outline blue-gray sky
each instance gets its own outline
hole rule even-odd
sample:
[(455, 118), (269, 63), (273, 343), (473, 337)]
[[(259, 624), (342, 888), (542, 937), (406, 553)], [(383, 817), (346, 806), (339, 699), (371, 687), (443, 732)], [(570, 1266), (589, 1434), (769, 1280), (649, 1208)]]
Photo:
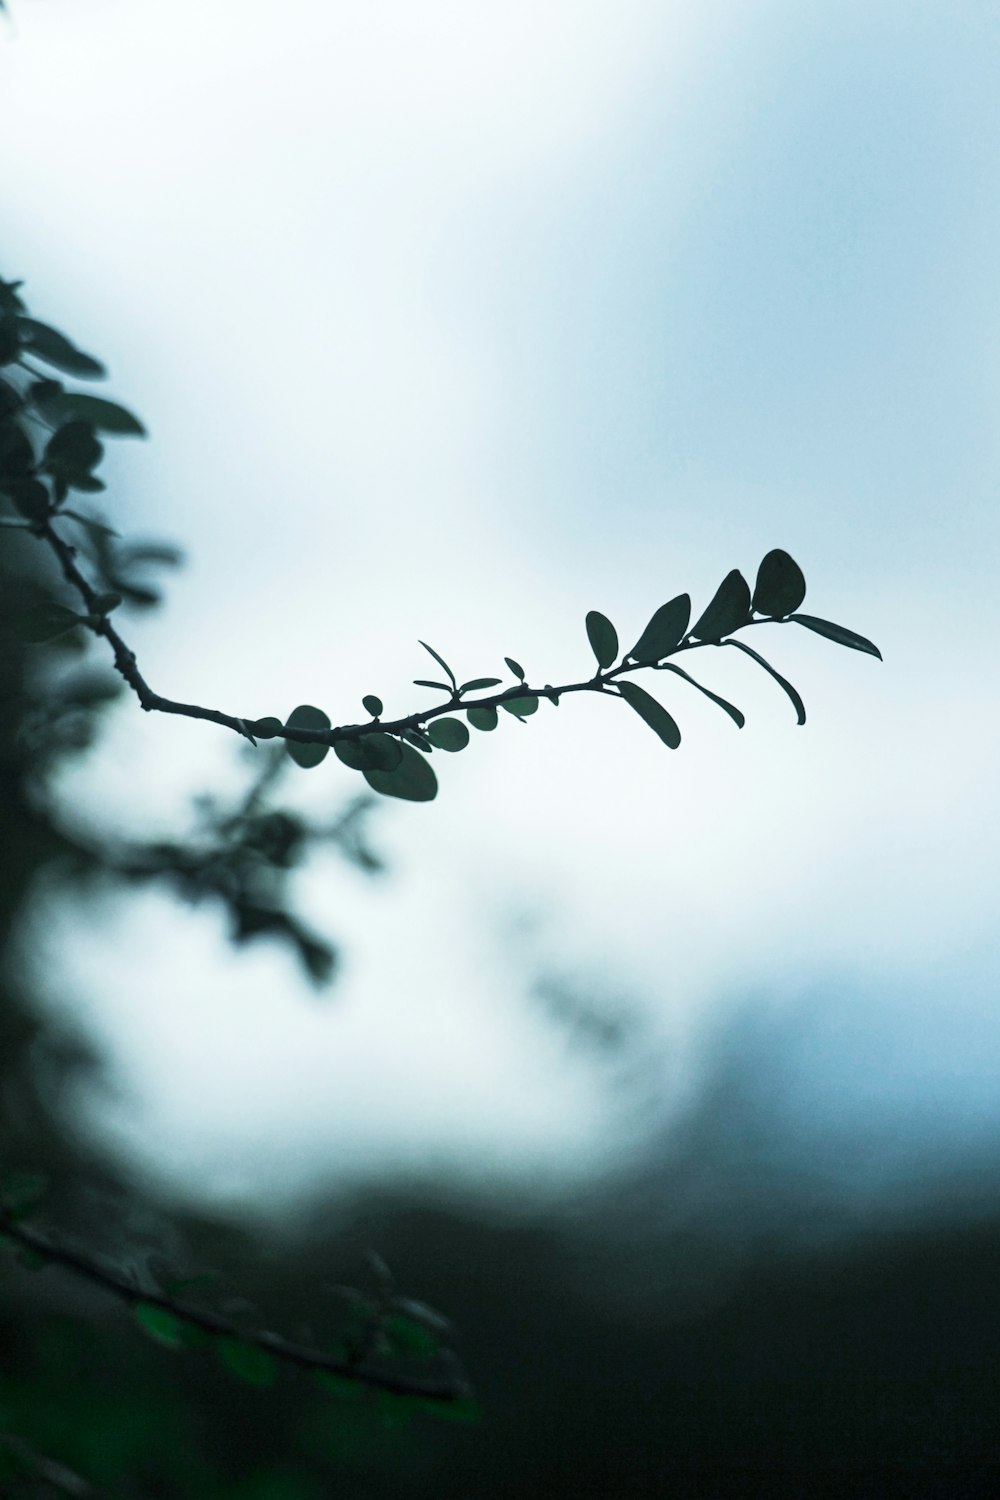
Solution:
[[(683, 1094), (687, 1051), (731, 1004), (824, 1004), (867, 1019), (871, 1044), (813, 1062), (804, 1090), (900, 1124), (933, 1096), (942, 1122), (969, 1118), (968, 1059), (1000, 1059), (1000, 1032), (990, 1011), (998, 873), (996, 632), (1000, 39), (995, 8), (985, 3), (605, 3), (367, 4), (22, 0), (0, 45), (0, 180), (6, 276), (25, 276), (33, 308), (110, 362), (116, 391), (148, 419), (152, 442), (116, 454), (111, 504), (121, 523), (178, 537), (192, 556), (163, 614), (132, 629), (149, 677), (162, 691), (255, 715), (318, 701), (337, 721), (357, 718), (362, 691), (415, 709), (423, 636), (455, 655), (469, 674), (494, 670), (505, 652), (553, 682), (588, 670), (583, 614), (596, 606), (636, 636), (655, 606), (685, 588), (704, 601), (724, 573), (782, 545), (805, 567), (811, 608), (878, 640), (884, 665), (777, 627), (768, 652), (804, 691), (807, 727), (748, 662), (709, 661), (704, 674), (748, 711), (742, 734), (701, 700), (670, 694), (686, 743), (671, 756), (622, 707), (582, 699), (477, 743), (444, 766), (435, 806), (387, 808), (378, 832), (395, 874), (377, 890), (323, 864), (302, 882), (305, 906), (346, 941), (346, 975), (332, 1007), (316, 1009), (275, 954), (232, 957), (211, 914), (181, 915), (155, 898), (61, 932), (66, 1005), (84, 1003), (119, 1062), (122, 1098), (101, 1106), (101, 1129), (158, 1168), (230, 1195), (283, 1190), (320, 1161), (391, 1168), (434, 1163), (526, 1181), (554, 1169), (578, 1172), (627, 1151), (635, 1123), (523, 1000), (540, 967), (606, 984), (645, 1011), (667, 1103)], [(203, 725), (152, 721), (125, 704), (74, 794), (139, 826), (171, 826), (188, 791), (232, 776), (233, 746)], [(353, 788), (349, 772), (324, 766), (296, 784), (304, 803), (325, 808)]]

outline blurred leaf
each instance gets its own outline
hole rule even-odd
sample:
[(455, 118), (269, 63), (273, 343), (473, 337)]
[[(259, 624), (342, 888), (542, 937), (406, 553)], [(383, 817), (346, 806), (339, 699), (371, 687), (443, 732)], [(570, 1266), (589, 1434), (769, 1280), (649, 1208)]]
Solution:
[(44, 450), (44, 465), (50, 472), (67, 477), (72, 484), (74, 476), (86, 476), (103, 459), (104, 449), (96, 437), (93, 426), (87, 422), (75, 420), (62, 425), (50, 438)]
[(691, 602), (687, 593), (676, 597), (656, 610), (636, 644), (627, 655), (638, 662), (651, 662), (660, 660), (672, 651), (684, 637), (690, 620)]
[(20, 514), (30, 521), (36, 523), (45, 521), (51, 512), (52, 502), (46, 486), (39, 480), (27, 477), (5, 479), (2, 487)]
[(53, 601), (45, 601), (34, 606), (25, 612), (17, 622), (15, 628), (20, 638), (28, 644), (40, 644), (54, 639), (84, 622), (87, 618)]
[(360, 1382), (347, 1376), (324, 1370), (318, 1370), (315, 1377), (318, 1385), (328, 1393), (342, 1399), (357, 1400), (362, 1394), (366, 1394)]
[(0, 473), (2, 477), (4, 490), (11, 478), (29, 476), (34, 466), (35, 458), (32, 443), (20, 425), (15, 421), (8, 421), (0, 425)]
[(672, 663), (665, 663), (662, 670), (668, 670), (680, 676), (725, 711), (741, 729), (745, 724), (745, 716), (738, 708), (697, 681), (685, 671)]
[(45, 415), (51, 420), (82, 421), (107, 434), (123, 436), (146, 436), (145, 429), (134, 415), (116, 403), (89, 395), (60, 390), (56, 393), (46, 396), (36, 397)]
[(808, 629), (843, 646), (873, 655), (882, 661), (881, 652), (871, 641), (846, 628), (816, 617), (795, 613), (788, 617)]
[(500, 706), (505, 710), (515, 716), (522, 719), (535, 713), (538, 707), (538, 696), (528, 694), (502, 700)]
[(430, 801), (436, 797), (438, 786), (434, 770), (424, 756), (410, 746), (401, 746), (402, 751), (400, 765), (394, 771), (364, 770), (364, 776), (370, 786), (380, 794), (417, 802)]
[(374, 718), (378, 718), (383, 712), (383, 704), (380, 698), (375, 695), (370, 694), (364, 696), (362, 700), (363, 706), (370, 715)]
[(599, 669), (603, 670), (611, 666), (618, 656), (618, 638), (615, 628), (609, 619), (598, 611), (590, 611), (586, 616), (586, 629), (590, 645), (598, 664)]
[(441, 667), (444, 671), (449, 680), (452, 690), (457, 691), (457, 681), (452, 670), (436, 650), (423, 641), (418, 641), (424, 648)]
[(427, 729), (428, 737), (433, 745), (445, 751), (454, 752), (460, 751), (468, 745), (470, 737), (468, 727), (455, 717), (444, 717), (431, 722)]
[(9, 1216), (16, 1221), (22, 1219), (34, 1209), (44, 1198), (49, 1188), (49, 1178), (44, 1173), (25, 1171), (6, 1172), (0, 1179), (0, 1203), (6, 1210)]
[(790, 699), (796, 711), (798, 724), (803, 725), (806, 721), (806, 713), (803, 701), (794, 686), (782, 676), (757, 652), (742, 642), (730, 640), (727, 644), (737, 648), (757, 662), (779, 685)]
[(523, 682), (525, 679), (525, 674), (523, 669), (517, 661), (509, 657), (505, 656), (504, 661), (513, 674)]
[(63, 335), (56, 330), (34, 319), (22, 316), (18, 320), (18, 326), (28, 352), (66, 373), (82, 378), (103, 378), (106, 374), (105, 368), (96, 360), (80, 351)]
[(654, 731), (669, 748), (675, 749), (679, 746), (681, 739), (679, 728), (671, 716), (656, 699), (638, 685), (628, 681), (617, 682), (619, 691), (625, 700)]
[(462, 693), (470, 691), (484, 690), (490, 687), (495, 686), (500, 684), (501, 679), (489, 677), (473, 679), (462, 684), (459, 690)]
[(145, 1302), (139, 1302), (134, 1305), (133, 1311), (136, 1319), (148, 1336), (167, 1347), (176, 1348), (183, 1347), (185, 1343), (183, 1322), (170, 1311), (154, 1304)]
[(274, 1383), (276, 1370), (274, 1361), (270, 1354), (258, 1346), (230, 1336), (220, 1336), (215, 1339), (215, 1346), (222, 1361), (232, 1373), (245, 1382), (255, 1386), (268, 1386)]
[[(323, 711), (311, 705), (301, 705), (295, 709), (286, 722), (285, 728), (294, 728), (306, 730), (323, 730), (331, 728), (331, 721)], [(329, 746), (317, 743), (305, 743), (286, 740), (285, 744), (288, 754), (301, 768), (312, 768), (320, 764), (329, 752)]]
[(488, 732), (496, 728), (498, 720), (497, 708), (493, 706), (478, 707), (472, 706), (466, 710), (467, 717), (471, 725), (479, 731)]
[(802, 571), (789, 554), (781, 549), (774, 549), (763, 558), (758, 570), (752, 602), (752, 608), (759, 613), (779, 618), (787, 615), (798, 609), (805, 597), (806, 585)]
[(114, 592), (105, 592), (95, 596), (93, 604), (93, 613), (99, 615), (106, 615), (119, 607), (123, 602), (121, 594)]
[(120, 538), (120, 533), (106, 525), (69, 508), (65, 508), (60, 511), (60, 517), (67, 517), (75, 521), (96, 537), (113, 538)]
[(383, 1331), (397, 1353), (420, 1358), (428, 1358), (435, 1354), (440, 1344), (440, 1338), (425, 1324), (408, 1316), (402, 1312), (397, 1312), (388, 1316), (383, 1325)]
[(414, 679), (414, 685), (423, 686), (451, 694), (453, 691), (452, 687), (448, 684), (435, 681), (420, 679)]
[(748, 621), (750, 614), (750, 593), (749, 586), (741, 573), (734, 569), (726, 577), (720, 585), (711, 602), (690, 633), (699, 640), (714, 641), (728, 635)]

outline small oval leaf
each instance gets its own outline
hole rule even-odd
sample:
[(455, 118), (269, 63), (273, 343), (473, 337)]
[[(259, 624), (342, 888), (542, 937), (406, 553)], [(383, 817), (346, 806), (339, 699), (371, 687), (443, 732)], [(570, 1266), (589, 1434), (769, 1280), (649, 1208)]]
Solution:
[(535, 696), (528, 694), (502, 700), (501, 707), (513, 715), (522, 719), (537, 712), (539, 699)]
[(803, 573), (792, 557), (782, 549), (773, 549), (763, 559), (758, 570), (752, 601), (752, 608), (759, 613), (778, 618), (786, 616), (799, 608), (806, 594), (806, 585)]
[(598, 611), (589, 611), (586, 617), (586, 628), (588, 639), (600, 669), (603, 670), (611, 666), (618, 657), (618, 637), (615, 628), (609, 619)]
[(275, 1363), (271, 1355), (256, 1345), (234, 1337), (225, 1335), (215, 1339), (215, 1345), (221, 1359), (230, 1371), (246, 1383), (257, 1386), (268, 1386), (274, 1383), (275, 1375)]
[(751, 599), (749, 586), (739, 570), (734, 569), (723, 580), (709, 605), (690, 633), (699, 640), (716, 641), (730, 634), (748, 621), (750, 615)]
[(485, 678), (476, 678), (462, 684), (459, 690), (462, 694), (469, 691), (483, 690), (500, 684), (501, 679), (487, 677)]
[[(331, 728), (331, 721), (323, 711), (311, 705), (301, 705), (295, 709), (286, 722), (285, 728), (309, 730), (325, 730)], [(318, 743), (308, 743), (286, 740), (286, 749), (289, 755), (300, 767), (308, 769), (319, 765), (329, 752), (329, 746)]]
[(506, 664), (513, 674), (523, 682), (525, 678), (524, 670), (518, 662), (506, 655), (504, 659)]
[(690, 620), (691, 604), (689, 595), (685, 593), (658, 607), (636, 644), (628, 654), (633, 659), (639, 662), (657, 662), (672, 651), (684, 637)]
[(812, 631), (843, 646), (873, 655), (882, 661), (881, 653), (873, 642), (844, 627), (809, 615), (793, 614), (789, 618)]
[(469, 730), (459, 719), (452, 717), (444, 717), (430, 722), (427, 733), (432, 744), (436, 747), (449, 752), (456, 752), (465, 748), (469, 742)]
[(380, 698), (372, 694), (363, 696), (362, 703), (367, 712), (374, 718), (380, 717), (383, 711), (383, 704)]
[(149, 1337), (169, 1348), (179, 1348), (185, 1345), (184, 1323), (168, 1310), (147, 1302), (139, 1302), (134, 1305), (134, 1317)]
[(485, 706), (481, 707), (473, 706), (466, 710), (468, 720), (475, 729), (484, 732), (492, 731), (497, 727), (498, 715), (496, 707), (492, 706)]
[(403, 748), (399, 741), (386, 734), (379, 733), (365, 736), (359, 739), (341, 740), (333, 746), (336, 757), (352, 769), (360, 771), (371, 770), (393, 771), (401, 764)]
[(639, 715), (669, 748), (676, 749), (681, 741), (680, 731), (675, 721), (663, 706), (647, 692), (636, 684), (628, 681), (617, 682), (618, 689), (624, 699)]
[(364, 776), (369, 785), (378, 793), (410, 801), (421, 802), (433, 800), (437, 793), (438, 785), (434, 770), (424, 756), (407, 744), (401, 747), (401, 759), (398, 767), (392, 771), (364, 769)]
[(254, 721), (247, 721), (247, 727), (256, 739), (271, 739), (276, 737), (284, 727), (279, 718), (272, 716), (268, 716)]

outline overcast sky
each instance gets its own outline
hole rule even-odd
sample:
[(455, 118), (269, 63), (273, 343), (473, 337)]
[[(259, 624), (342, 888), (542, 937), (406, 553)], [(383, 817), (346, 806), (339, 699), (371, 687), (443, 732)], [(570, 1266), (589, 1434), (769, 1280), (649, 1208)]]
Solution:
[[(685, 589), (702, 605), (724, 574), (782, 545), (804, 566), (808, 608), (877, 640), (884, 664), (779, 626), (766, 650), (806, 697), (807, 726), (748, 661), (708, 660), (702, 675), (748, 712), (743, 732), (681, 684), (665, 693), (685, 740), (671, 755), (624, 706), (578, 697), (445, 758), (435, 805), (383, 805), (373, 828), (393, 873), (377, 886), (326, 860), (302, 879), (305, 910), (344, 944), (344, 978), (329, 1002), (316, 1003), (278, 952), (230, 952), (216, 913), (183, 913), (154, 895), (78, 919), (45, 915), (63, 962), (59, 1003), (82, 1013), (115, 1060), (119, 1095), (96, 1103), (100, 1131), (151, 1168), (226, 1199), (283, 1193), (311, 1175), (433, 1167), (524, 1185), (626, 1156), (645, 1115), (529, 1001), (538, 974), (556, 975), (643, 1015), (644, 1089), (669, 1111), (691, 1080), (685, 1061), (732, 1007), (825, 1007), (801, 1099), (820, 1119), (974, 1133), (996, 1124), (994, 1091), (977, 1085), (1000, 1060), (996, 1012), (998, 857), (996, 607), (1000, 364), (1000, 38), (995, 7), (978, 1), (562, 0), (342, 4), (342, 0), (12, 0), (13, 22), (0, 37), (0, 273), (25, 278), (32, 310), (109, 362), (115, 392), (147, 421), (152, 440), (114, 450), (108, 515), (120, 529), (176, 537), (190, 553), (163, 612), (128, 629), (157, 690), (252, 716), (318, 702), (336, 722), (357, 720), (366, 690), (400, 713), (419, 707), (429, 639), (471, 677), (517, 656), (535, 681), (575, 680), (591, 669), (582, 619), (598, 607), (634, 638), (656, 606)], [(232, 785), (239, 757), (224, 731), (144, 716), (126, 702), (72, 795), (132, 828), (174, 828), (191, 791)], [(350, 772), (328, 763), (289, 782), (289, 795), (326, 812), (356, 788)]]

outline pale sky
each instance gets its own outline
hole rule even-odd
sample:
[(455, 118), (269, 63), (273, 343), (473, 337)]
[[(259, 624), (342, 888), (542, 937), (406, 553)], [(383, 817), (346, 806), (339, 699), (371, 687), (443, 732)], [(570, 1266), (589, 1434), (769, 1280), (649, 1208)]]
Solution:
[[(582, 619), (598, 607), (636, 637), (657, 604), (685, 589), (703, 604), (731, 566), (750, 575), (771, 546), (792, 551), (810, 582), (805, 606), (877, 640), (883, 664), (783, 626), (762, 647), (804, 694), (810, 722), (799, 730), (784, 698), (748, 661), (708, 660), (702, 675), (748, 712), (743, 732), (682, 685), (663, 693), (685, 736), (671, 755), (625, 707), (580, 697), (435, 762), (442, 788), (433, 806), (385, 803), (372, 829), (393, 873), (376, 885), (324, 860), (302, 878), (303, 907), (345, 947), (344, 980), (317, 1004), (279, 952), (227, 949), (217, 913), (179, 911), (158, 896), (45, 922), (63, 959), (58, 1003), (84, 1015), (114, 1060), (120, 1095), (94, 1102), (95, 1128), (150, 1169), (228, 1200), (281, 1196), (313, 1174), (436, 1169), (524, 1186), (622, 1160), (643, 1128), (627, 1098), (527, 1003), (539, 971), (575, 978), (638, 1007), (662, 1111), (682, 1100), (699, 1041), (732, 1006), (826, 1006), (818, 1036), (842, 1013), (859, 1046), (816, 1048), (799, 1091), (897, 1130), (934, 1100), (936, 1129), (994, 1126), (990, 1092), (970, 1115), (967, 1070), (1000, 1055), (994, 1014), (998, 713), (995, 661), (998, 449), (999, 41), (994, 8), (976, 3), (444, 3), (20, 0), (0, 45), (0, 182), (5, 277), (25, 277), (32, 309), (110, 364), (113, 392), (145, 418), (151, 441), (115, 449), (108, 512), (119, 527), (177, 538), (190, 553), (162, 611), (127, 630), (156, 689), (244, 714), (286, 713), (303, 700), (351, 722), (367, 690), (401, 713), (422, 705), (423, 637), (475, 676), (517, 656), (535, 680), (574, 680), (592, 669)], [(72, 795), (135, 828), (173, 828), (190, 792), (231, 783), (237, 750), (222, 730), (145, 716), (125, 702)], [(301, 804), (326, 812), (357, 787), (333, 760), (288, 782)]]

